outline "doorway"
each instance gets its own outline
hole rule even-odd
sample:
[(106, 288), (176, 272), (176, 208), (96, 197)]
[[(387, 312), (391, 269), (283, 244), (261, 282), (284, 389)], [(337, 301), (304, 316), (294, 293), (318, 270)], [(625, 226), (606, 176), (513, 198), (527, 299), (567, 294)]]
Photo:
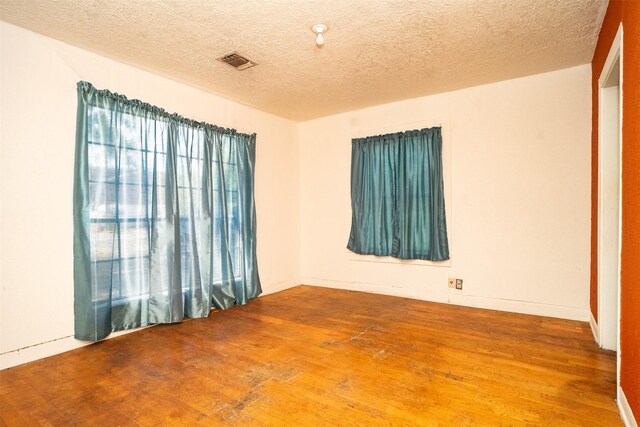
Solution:
[(611, 48), (599, 79), (598, 154), (598, 322), (599, 345), (603, 348), (619, 352), (619, 297), (621, 198), (621, 114), (622, 104), (621, 100), (622, 62), (622, 27), (620, 27)]

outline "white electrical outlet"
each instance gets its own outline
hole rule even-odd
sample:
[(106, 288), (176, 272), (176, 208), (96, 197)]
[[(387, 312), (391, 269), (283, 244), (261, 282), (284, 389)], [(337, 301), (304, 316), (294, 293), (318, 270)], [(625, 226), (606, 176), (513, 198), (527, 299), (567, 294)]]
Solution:
[(448, 287), (451, 288), (455, 288), (456, 280), (455, 278), (448, 278)]
[(461, 279), (456, 279), (455, 282), (455, 288), (458, 290), (462, 290), (463, 286), (463, 280)]

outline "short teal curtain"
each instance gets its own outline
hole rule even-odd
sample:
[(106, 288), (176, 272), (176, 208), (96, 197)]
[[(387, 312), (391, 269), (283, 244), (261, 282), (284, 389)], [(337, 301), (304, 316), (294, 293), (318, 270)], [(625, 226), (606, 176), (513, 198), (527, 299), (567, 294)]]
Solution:
[(97, 341), (116, 331), (154, 324), (179, 322), (185, 317), (196, 318), (208, 316), (212, 307), (223, 309), (247, 302), (261, 293), (256, 257), (256, 217), (254, 199), (255, 136), (187, 119), (154, 106), (104, 90), (97, 90), (89, 82), (79, 82), (74, 187), (74, 241), (75, 337), (82, 340)]
[(416, 259), (441, 261), (449, 259), (449, 253), (445, 212), (442, 165), (442, 139), (440, 127), (356, 139), (352, 140), (351, 185), (352, 223), (347, 248), (355, 253), (369, 255), (390, 256), (402, 259)]

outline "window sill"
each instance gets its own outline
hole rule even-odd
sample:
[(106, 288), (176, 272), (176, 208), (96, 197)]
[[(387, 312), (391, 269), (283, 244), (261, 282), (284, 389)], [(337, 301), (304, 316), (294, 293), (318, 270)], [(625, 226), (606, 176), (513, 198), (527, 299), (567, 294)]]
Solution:
[(448, 268), (452, 266), (451, 260), (441, 261), (413, 260), (400, 259), (388, 256), (364, 255), (360, 255), (349, 251), (349, 261), (374, 263), (391, 264), (395, 264), (413, 266)]

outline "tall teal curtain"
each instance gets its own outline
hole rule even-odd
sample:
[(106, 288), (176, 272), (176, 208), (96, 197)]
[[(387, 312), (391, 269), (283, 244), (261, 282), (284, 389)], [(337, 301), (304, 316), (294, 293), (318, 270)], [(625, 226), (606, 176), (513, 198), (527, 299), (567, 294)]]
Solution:
[(212, 307), (223, 309), (247, 302), (261, 293), (256, 257), (256, 217), (254, 199), (255, 134), (250, 135), (187, 119), (154, 106), (104, 90), (97, 90), (89, 82), (79, 82), (74, 187), (74, 251), (75, 337), (82, 340), (98, 341), (115, 331), (155, 324), (179, 322), (185, 317), (207, 317)]
[(441, 261), (449, 259), (449, 253), (446, 222), (442, 165), (442, 139), (440, 127), (356, 139), (352, 140), (351, 187), (352, 213), (352, 224), (347, 248), (355, 253), (361, 254), (396, 257), (402, 259), (416, 259)]

